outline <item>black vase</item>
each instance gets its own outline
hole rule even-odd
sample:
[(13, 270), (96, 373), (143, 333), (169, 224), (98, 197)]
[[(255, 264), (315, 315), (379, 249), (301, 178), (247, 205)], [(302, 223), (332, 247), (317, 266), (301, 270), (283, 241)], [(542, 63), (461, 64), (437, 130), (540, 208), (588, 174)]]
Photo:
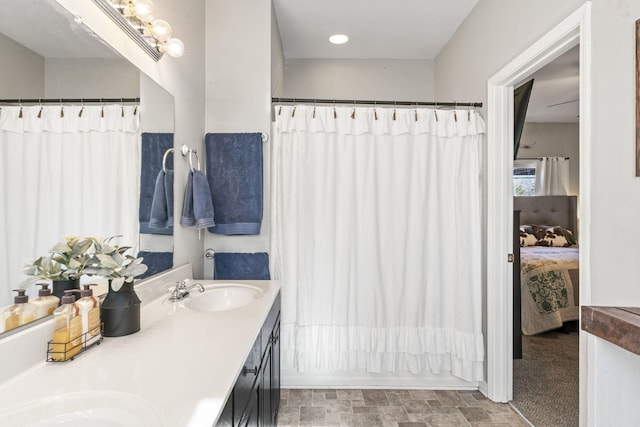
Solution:
[(77, 277), (76, 279), (62, 280), (52, 280), (52, 295), (54, 295), (61, 299), (65, 294), (65, 290), (73, 289), (78, 291), (77, 293), (73, 293), (76, 299), (76, 300), (80, 298), (79, 293), (80, 289), (79, 284), (79, 280)]
[(140, 300), (134, 290), (133, 283), (124, 283), (118, 291), (114, 291), (109, 280), (109, 291), (101, 305), (101, 320), (103, 324), (103, 335), (107, 337), (115, 337), (129, 335), (139, 331), (140, 329)]

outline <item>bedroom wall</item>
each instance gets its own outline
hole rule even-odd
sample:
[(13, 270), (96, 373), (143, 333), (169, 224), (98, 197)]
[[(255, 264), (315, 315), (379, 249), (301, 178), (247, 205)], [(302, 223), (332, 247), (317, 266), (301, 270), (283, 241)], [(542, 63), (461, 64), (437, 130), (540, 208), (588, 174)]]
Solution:
[(285, 59), (283, 97), (303, 98), (387, 100), (432, 101), (435, 95), (434, 82), (434, 61), (430, 60), (355, 59)]
[[(581, 195), (591, 200), (590, 224), (582, 232), (591, 234), (591, 279), (584, 299), (587, 304), (640, 306), (640, 289), (637, 278), (637, 265), (640, 258), (640, 228), (634, 226), (640, 216), (640, 178), (635, 177), (635, 21), (640, 15), (640, 2), (605, 0), (592, 0), (592, 36), (591, 93), (592, 97), (591, 146), (591, 193)], [(583, 3), (578, 0), (562, 2), (547, 0), (534, 2), (518, 1), (482, 0), (476, 7), (436, 60), (437, 97), (442, 98), (469, 99), (487, 101), (487, 79)], [(586, 360), (581, 360), (581, 369), (586, 371), (588, 387), (581, 383), (581, 394), (586, 394), (586, 404), (580, 411), (589, 415), (584, 425), (593, 426), (616, 424), (622, 426), (640, 425), (636, 396), (640, 395), (640, 357), (584, 333), (588, 351)], [(473, 62), (474, 68), (464, 67)]]
[(0, 33), (0, 57), (5, 58), (12, 58), (12, 61), (3, 61), (0, 71), (0, 98), (39, 98), (44, 96), (44, 58), (38, 54), (28, 49)]
[(574, 195), (579, 195), (579, 123), (544, 123), (526, 122), (524, 126), (518, 153), (518, 159), (526, 158), (547, 157), (569, 157), (570, 176), (569, 185), (569, 194)]

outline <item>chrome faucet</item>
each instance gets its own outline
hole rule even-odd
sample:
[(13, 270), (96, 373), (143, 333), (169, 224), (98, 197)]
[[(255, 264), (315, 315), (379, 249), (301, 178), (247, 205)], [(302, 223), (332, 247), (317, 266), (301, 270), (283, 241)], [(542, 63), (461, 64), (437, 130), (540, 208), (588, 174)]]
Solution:
[(198, 283), (188, 286), (187, 284), (187, 280), (183, 280), (178, 282), (177, 282), (175, 287), (168, 289), (171, 294), (169, 298), (170, 301), (179, 301), (189, 296), (189, 292), (194, 288), (197, 288), (202, 294), (205, 290), (202, 284)]

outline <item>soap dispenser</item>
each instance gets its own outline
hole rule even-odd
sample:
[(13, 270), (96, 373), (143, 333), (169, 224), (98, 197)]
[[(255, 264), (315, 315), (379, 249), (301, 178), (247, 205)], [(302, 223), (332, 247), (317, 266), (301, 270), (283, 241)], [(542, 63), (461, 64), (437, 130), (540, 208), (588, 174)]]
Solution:
[(61, 304), (54, 312), (54, 331), (50, 356), (53, 361), (64, 361), (73, 357), (81, 351), (82, 347), (82, 321), (79, 315), (79, 308), (75, 301), (75, 296), (72, 294), (78, 290), (65, 290), (65, 293), (61, 300)]
[(26, 290), (22, 289), (15, 289), (13, 290), (19, 294), (14, 297), (14, 305), (10, 306), (3, 311), (2, 316), (5, 331), (8, 331), (17, 327), (35, 320), (36, 308), (33, 304), (28, 302), (28, 296), (25, 294)]
[(36, 306), (36, 318), (40, 318), (52, 314), (57, 307), (59, 306), (60, 300), (59, 298), (51, 294), (51, 291), (48, 287), (48, 283), (38, 283), (37, 285), (42, 287), (38, 291), (38, 297), (32, 301), (32, 304)]
[(83, 343), (86, 345), (91, 343), (100, 333), (100, 308), (98, 299), (93, 296), (93, 291), (90, 286), (97, 286), (94, 284), (84, 284), (80, 294), (81, 298), (77, 302), (82, 322)]

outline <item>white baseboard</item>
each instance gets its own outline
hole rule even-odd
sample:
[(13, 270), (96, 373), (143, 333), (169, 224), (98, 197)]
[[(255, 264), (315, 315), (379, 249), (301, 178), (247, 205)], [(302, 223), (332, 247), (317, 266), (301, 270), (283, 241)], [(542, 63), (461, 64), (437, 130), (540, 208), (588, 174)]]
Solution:
[(441, 374), (424, 373), (419, 375), (414, 375), (407, 372), (397, 373), (370, 373), (363, 370), (351, 371), (329, 371), (299, 372), (291, 370), (282, 370), (281, 375), (281, 387), (286, 388), (309, 388), (313, 389), (334, 388), (346, 389), (353, 388), (364, 388), (373, 389), (377, 388), (390, 389), (415, 389), (438, 390), (479, 390), (479, 383), (462, 380), (447, 373)]

